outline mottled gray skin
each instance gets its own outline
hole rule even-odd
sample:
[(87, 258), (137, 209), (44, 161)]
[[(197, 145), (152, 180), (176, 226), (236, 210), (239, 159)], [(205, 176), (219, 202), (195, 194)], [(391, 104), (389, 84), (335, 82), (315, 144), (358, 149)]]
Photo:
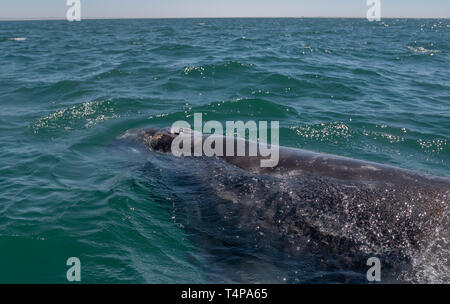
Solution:
[[(225, 246), (236, 249), (243, 246), (251, 249), (254, 255), (267, 262), (269, 255), (276, 254), (288, 264), (297, 259), (311, 257), (310, 261), (323, 266), (324, 271), (345, 272), (350, 269), (361, 271), (368, 268), (365, 264), (368, 257), (375, 256), (380, 258), (385, 269), (391, 269), (388, 276), (394, 281), (413, 280), (411, 272), (416, 260), (423, 258), (423, 252), (434, 251), (433, 244), (444, 238), (444, 248), (439, 247), (440, 256), (448, 256), (448, 211), (450, 188), (450, 179), (424, 175), (390, 166), (290, 148), (280, 147), (280, 161), (275, 168), (260, 168), (260, 157), (216, 157), (187, 157), (183, 159), (189, 167), (189, 174), (192, 183), (201, 183), (203, 188), (197, 204), (192, 203), (182, 209), (193, 229), (205, 233), (219, 249)], [(128, 131), (123, 137), (156, 152), (169, 153), (172, 140), (177, 136), (168, 129), (140, 129)], [(444, 274), (440, 281), (448, 281), (448, 273)], [(438, 266), (448, 271), (448, 263)], [(183, 183), (190, 178), (185, 176)], [(222, 229), (219, 234), (217, 227)]]

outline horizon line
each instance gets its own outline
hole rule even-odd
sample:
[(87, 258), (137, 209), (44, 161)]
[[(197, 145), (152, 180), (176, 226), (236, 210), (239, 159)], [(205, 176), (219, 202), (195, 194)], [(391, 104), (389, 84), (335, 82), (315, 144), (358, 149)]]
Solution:
[[(257, 16), (259, 17), (251, 16), (221, 17), (207, 16), (209, 17), (92, 17), (82, 18), (81, 21), (84, 20), (144, 20), (149, 19), (156, 20), (179, 19), (367, 19), (366, 17), (362, 17), (348, 16), (345, 17), (341, 16), (286, 16), (282, 17), (270, 16)], [(63, 21), (67, 21), (67, 18), (57, 17), (44, 17), (30, 18), (20, 17), (18, 18), (0, 18), (0, 21)], [(386, 19), (450, 19), (450, 17), (382, 17), (381, 20)]]

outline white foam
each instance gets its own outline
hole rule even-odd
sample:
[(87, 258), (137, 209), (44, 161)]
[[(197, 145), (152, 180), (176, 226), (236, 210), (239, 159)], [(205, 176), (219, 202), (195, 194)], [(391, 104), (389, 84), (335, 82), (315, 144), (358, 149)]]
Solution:
[(430, 55), (435, 53), (440, 52), (439, 50), (427, 49), (421, 46), (417, 47), (408, 46), (407, 48), (412, 51), (416, 53), (420, 53), (425, 54), (431, 53)]

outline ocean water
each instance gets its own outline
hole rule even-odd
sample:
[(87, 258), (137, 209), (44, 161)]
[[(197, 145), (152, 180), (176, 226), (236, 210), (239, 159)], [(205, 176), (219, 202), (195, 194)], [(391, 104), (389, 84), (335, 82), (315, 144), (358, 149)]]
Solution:
[[(84, 20), (80, 22), (50, 21), (0, 22), (0, 224), (0, 283), (66, 283), (67, 258), (79, 257), (82, 267), (82, 283), (147, 283), (230, 282), (226, 272), (209, 265), (199, 245), (177, 220), (175, 200), (191, 199), (195, 193), (183, 194), (182, 181), (176, 190), (148, 168), (149, 164), (132, 153), (125, 153), (113, 144), (116, 137), (131, 128), (170, 126), (176, 119), (192, 120), (192, 113), (202, 112), (205, 120), (280, 120), (280, 145), (289, 146), (383, 163), (435, 175), (450, 177), (450, 21), (446, 19), (386, 19), (381, 22), (369, 22), (364, 19), (175, 19), (171, 20)], [(426, 282), (442, 280), (431, 265), (413, 281)], [(255, 275), (247, 277), (250, 282), (283, 282), (283, 273), (268, 277)], [(268, 268), (253, 266), (246, 271), (258, 273)], [(299, 275), (296, 282), (310, 282)], [(164, 164), (159, 170), (164, 176)]]

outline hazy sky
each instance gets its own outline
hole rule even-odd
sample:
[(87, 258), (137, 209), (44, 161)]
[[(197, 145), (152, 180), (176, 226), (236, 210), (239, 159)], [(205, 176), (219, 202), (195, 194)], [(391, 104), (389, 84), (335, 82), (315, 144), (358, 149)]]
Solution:
[[(182, 17), (313, 17), (365, 17), (367, 9), (366, 0), (81, 0), (81, 18), (151, 18)], [(0, 0), (0, 19), (38, 19), (55, 18), (64, 19), (68, 7), (65, 0)], [(450, 18), (450, 0), (381, 0), (381, 17), (431, 17)]]

